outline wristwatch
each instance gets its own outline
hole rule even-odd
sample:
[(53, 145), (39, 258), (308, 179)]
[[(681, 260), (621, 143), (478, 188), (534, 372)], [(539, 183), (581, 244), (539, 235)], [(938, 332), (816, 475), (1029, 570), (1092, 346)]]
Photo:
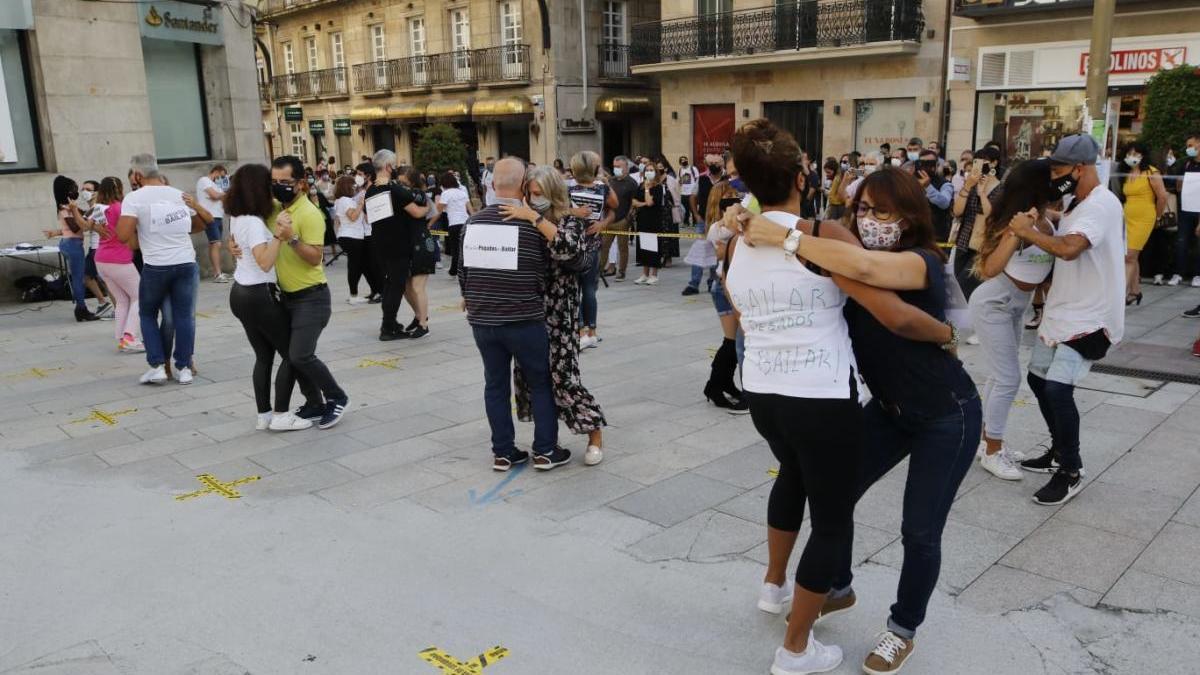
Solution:
[(941, 349), (950, 352), (956, 350), (960, 342), (960, 335), (959, 331), (955, 325), (948, 321), (943, 322), (951, 329), (951, 337), (949, 341), (940, 345)]
[(782, 244), (782, 246), (788, 257), (792, 257), (796, 255), (803, 233), (798, 229), (791, 229), (788, 233)]
[(300, 243), (299, 236), (294, 234), (293, 237), (286, 243), (289, 245), (294, 247)]

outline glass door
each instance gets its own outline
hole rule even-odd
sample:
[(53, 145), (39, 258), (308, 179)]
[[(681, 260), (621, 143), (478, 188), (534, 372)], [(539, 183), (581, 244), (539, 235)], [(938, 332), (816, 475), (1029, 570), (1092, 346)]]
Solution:
[(698, 24), (697, 40), (698, 44), (698, 55), (703, 56), (712, 56), (730, 53), (733, 40), (733, 25), (731, 13), (732, 7), (732, 0), (697, 0), (698, 4), (697, 14)]
[(522, 38), (521, 7), (519, 2), (504, 2), (500, 4), (501, 34), (503, 47), (502, 60), (502, 75), (504, 79), (516, 79), (521, 77), (523, 73), (523, 56), (520, 48)]
[(452, 44), (454, 55), (453, 59), (454, 77), (455, 81), (462, 82), (470, 81), (472, 76), (471, 72), (470, 37), (469, 12), (465, 8), (451, 11)]

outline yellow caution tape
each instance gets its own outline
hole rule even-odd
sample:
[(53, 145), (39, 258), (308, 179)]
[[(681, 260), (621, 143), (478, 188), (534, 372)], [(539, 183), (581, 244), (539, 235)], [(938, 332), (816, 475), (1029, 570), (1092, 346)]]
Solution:
[(208, 487), (194, 492), (176, 496), (174, 500), (181, 501), (202, 496), (206, 494), (218, 494), (228, 499), (237, 499), (241, 497), (240, 493), (232, 488), (240, 485), (260, 480), (261, 476), (249, 476), (226, 483), (220, 481), (210, 474), (202, 474), (196, 477), (199, 482)]

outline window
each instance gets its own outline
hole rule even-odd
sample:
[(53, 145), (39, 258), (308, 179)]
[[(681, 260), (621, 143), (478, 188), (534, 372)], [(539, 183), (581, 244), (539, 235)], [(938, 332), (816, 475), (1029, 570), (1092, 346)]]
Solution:
[(38, 140), (38, 131), (28, 81), (26, 77), (25, 42), (21, 32), (14, 30), (0, 30), (0, 173), (37, 170), (41, 168), (40, 146)]
[(156, 154), (160, 161), (205, 159), (210, 156), (203, 83), (200, 74), (198, 44), (142, 38), (142, 47)]
[(456, 9), (451, 12), (452, 48), (455, 54), (454, 61), (455, 78), (460, 81), (469, 80), (471, 76), (470, 47), (470, 35), (469, 14), (467, 9)]
[(415, 17), (408, 20), (409, 46), (412, 67), (413, 85), (424, 85), (427, 81), (427, 66), (425, 57), (426, 51), (426, 37), (424, 17)]
[(348, 91), (346, 81), (344, 47), (341, 32), (335, 32), (329, 34), (330, 40), (331, 66), (335, 69), (334, 74), (336, 89), (338, 93), (345, 93)]
[(287, 74), (291, 74), (295, 72), (295, 65), (293, 49), (293, 45), (290, 43), (283, 43), (283, 50), (284, 72)]
[(307, 67), (309, 71), (315, 71), (319, 69), (319, 64), (318, 51), (315, 37), (305, 38), (305, 49), (307, 60)]
[(522, 52), (520, 47), (522, 39), (521, 6), (519, 1), (505, 1), (500, 4), (500, 23), (503, 54), (502, 59), (504, 78), (511, 78), (520, 77), (522, 70)]
[(604, 0), (602, 7), (602, 32), (601, 36), (603, 47), (602, 75), (623, 77), (628, 74), (626, 53), (627, 47), (625, 31), (626, 25), (626, 2), (622, 0)]
[(305, 162), (308, 162), (306, 134), (305, 136), (302, 122), (291, 122), (289, 125), (290, 145), (291, 153)]
[(387, 77), (386, 66), (384, 62), (386, 58), (386, 45), (384, 29), (384, 25), (381, 23), (370, 26), (371, 46), (371, 54), (375, 63), (374, 76), (374, 83), (376, 87), (386, 85)]

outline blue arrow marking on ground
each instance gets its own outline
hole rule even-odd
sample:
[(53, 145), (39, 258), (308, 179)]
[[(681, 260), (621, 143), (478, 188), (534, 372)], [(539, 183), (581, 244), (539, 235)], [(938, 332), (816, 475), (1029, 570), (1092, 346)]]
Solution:
[(507, 476), (489, 491), (477, 498), (475, 489), (470, 489), (468, 493), (470, 502), (475, 505), (483, 505), (509, 497), (521, 494), (523, 490), (515, 490), (510, 493), (502, 495), (499, 493), (522, 472), (527, 468), (528, 464), (519, 464), (509, 471)]

